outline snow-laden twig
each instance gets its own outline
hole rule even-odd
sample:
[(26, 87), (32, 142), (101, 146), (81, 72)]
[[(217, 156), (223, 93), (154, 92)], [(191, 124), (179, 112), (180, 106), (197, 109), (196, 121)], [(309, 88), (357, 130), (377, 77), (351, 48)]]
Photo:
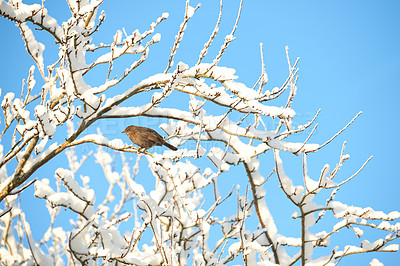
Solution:
[(198, 8), (200, 8), (200, 4), (199, 4), (194, 8), (189, 5), (189, 0), (187, 0), (186, 3), (185, 13), (184, 17), (184, 21), (181, 23), (180, 28), (178, 33), (175, 37), (175, 41), (173, 47), (171, 48), (171, 52), (166, 69), (164, 70), (164, 74), (168, 73), (169, 70), (173, 64), (173, 60), (176, 53), (183, 38), (184, 33), (187, 27), (187, 24), (190, 19)]
[(222, 14), (223, 0), (220, 0), (220, 6), (218, 18), (216, 24), (212, 33), (210, 36), (209, 40), (204, 44), (204, 48), (202, 50), (199, 55), (199, 58), (196, 64), (198, 66), (206, 55), (208, 51), (208, 50), (216, 36), (219, 30), (219, 26), (221, 21)]
[(259, 83), (259, 87), (258, 92), (259, 96), (262, 94), (264, 85), (268, 82), (268, 76), (265, 69), (265, 65), (263, 51), (263, 43), (260, 43), (260, 48), (261, 66), (261, 74), (259, 79), (255, 85), (256, 87), (257, 83)]
[(214, 67), (218, 64), (222, 57), (224, 53), (227, 49), (230, 43), (235, 39), (234, 35), (236, 31), (241, 14), (243, 2), (243, 0), (240, 1), (240, 2), (236, 20), (234, 25), (230, 34), (226, 36), (224, 42), (219, 51), (218, 54), (213, 61), (213, 62), (206, 71), (205, 73), (209, 73), (208, 72), (213, 70), (213, 66)]
[[(349, 155), (344, 154), (344, 143), (336, 166), (331, 172), (327, 163), (314, 179), (305, 158), (309, 152), (317, 152), (345, 130), (359, 114), (323, 145), (308, 143), (316, 128), (302, 142), (293, 142), (290, 137), (311, 127), (320, 111), (307, 123), (295, 128), (296, 113), (292, 108), (297, 90), (298, 57), (292, 64), (286, 47), (289, 74), (280, 87), (264, 90), (268, 78), (265, 68), (263, 47), (260, 43), (261, 73), (255, 85), (248, 87), (235, 74), (235, 69), (219, 66), (221, 59), (234, 37), (243, 6), (241, 0), (235, 23), (212, 63), (202, 63), (219, 31), (222, 15), (222, 0), (216, 24), (195, 65), (189, 66), (181, 62), (171, 69), (189, 21), (199, 6), (191, 7), (187, 0), (184, 20), (178, 31), (165, 72), (151, 75), (126, 89), (110, 91), (148, 59), (154, 43), (160, 42), (160, 34), (154, 34), (156, 27), (169, 16), (165, 12), (143, 32), (136, 30), (129, 34), (123, 29), (116, 32), (111, 43), (92, 44), (92, 35), (100, 29), (106, 15), (97, 13), (103, 0), (84, 1), (67, 0), (72, 16), (60, 25), (48, 13), (44, 3), (27, 5), (19, 1), (0, 1), (0, 15), (18, 24), (28, 52), (37, 66), (30, 68), (20, 94), (6, 93), (1, 103), (4, 125), (0, 138), (7, 133), (11, 136), (11, 145), (0, 145), (0, 199), (6, 203), (0, 215), (1, 231), (0, 262), (5, 265), (29, 263), (48, 265), (47, 257), (51, 264), (86, 264), (93, 261), (131, 265), (185, 265), (191, 262), (198, 265), (225, 264), (235, 259), (248, 264), (277, 264), (292, 265), (296, 263), (321, 265), (341, 262), (341, 258), (355, 253), (394, 251), (398, 249), (394, 241), (399, 238), (398, 212), (384, 213), (369, 208), (353, 207), (334, 200), (339, 188), (358, 175), (370, 158), (351, 176), (339, 182), (336, 176)], [(86, 133), (101, 119), (133, 118), (169, 118), (161, 127), (178, 151), (164, 150), (161, 154), (152, 149), (141, 154), (136, 147), (125, 144), (117, 135), (113, 141), (98, 131), (96, 135)], [(300, 236), (293, 237), (280, 234), (266, 190), (275, 172), (284, 195), (296, 209), (292, 216), (298, 223)], [(28, 186), (35, 183), (35, 196), (46, 204), (50, 215), (50, 225), (40, 241), (33, 239), (19, 201)], [(385, 237), (374, 242), (362, 241), (359, 245), (351, 243), (340, 249), (330, 247), (330, 241), (345, 228), (351, 228), (358, 238), (363, 236), (363, 227), (386, 233)], [(303, 153), (303, 184), (295, 185), (299, 180), (285, 174), (280, 152)], [(48, 66), (39, 36), (31, 29), (32, 25), (47, 33), (60, 49)], [(59, 166), (53, 175), (41, 170), (42, 179), (29, 181), (31, 176), (61, 154), (67, 155), (68, 166)], [(231, 191), (224, 192), (220, 179), (229, 177), (233, 173), (239, 177), (244, 173), (250, 185), (244, 192), (234, 183)], [(315, 233), (311, 228), (330, 211), (338, 221), (328, 230)], [(57, 227), (56, 219), (63, 216), (62, 209), (77, 216), (70, 220), (73, 230)], [(119, 75), (113, 76), (122, 57), (135, 57)], [(269, 151), (274, 153), (275, 166), (271, 173), (265, 171)], [(329, 255), (313, 259), (315, 247), (327, 248)], [(174, 104), (176, 94), (189, 95), (188, 104)], [(99, 69), (96, 77), (99, 84), (93, 85), (85, 74)], [(103, 195), (91, 187), (100, 179), (105, 182)], [(84, 169), (94, 165), (103, 172), (99, 175), (88, 171), (88, 176), (82, 174)], [(98, 147), (82, 155), (77, 146)], [(284, 97), (288, 98), (281, 107), (271, 100)], [(320, 206), (320, 195), (328, 189), (332, 190)], [(235, 187), (237, 194), (236, 204), (230, 201)], [(149, 172), (139, 170), (144, 163), (149, 163)], [(297, 254), (290, 256), (287, 247), (298, 250)], [(34, 74), (37, 69), (43, 80), (37, 81)], [(150, 101), (138, 103), (142, 96)], [(256, 230), (251, 225), (254, 221), (259, 225)], [(108, 66), (102, 73), (100, 65)], [(236, 182), (234, 178), (228, 178), (229, 182)]]

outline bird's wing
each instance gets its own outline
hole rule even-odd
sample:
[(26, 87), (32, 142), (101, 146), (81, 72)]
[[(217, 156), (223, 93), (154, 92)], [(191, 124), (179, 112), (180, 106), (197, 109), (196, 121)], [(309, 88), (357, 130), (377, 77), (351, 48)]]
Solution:
[(141, 133), (145, 133), (146, 137), (150, 140), (158, 143), (159, 142), (163, 142), (163, 140), (164, 140), (162, 136), (158, 134), (155, 130), (149, 128), (145, 128), (144, 132)]
[(157, 134), (158, 135), (154, 134), (149, 134), (148, 136), (148, 140), (152, 141), (156, 143), (160, 143), (160, 144), (165, 141), (163, 139), (161, 136)]

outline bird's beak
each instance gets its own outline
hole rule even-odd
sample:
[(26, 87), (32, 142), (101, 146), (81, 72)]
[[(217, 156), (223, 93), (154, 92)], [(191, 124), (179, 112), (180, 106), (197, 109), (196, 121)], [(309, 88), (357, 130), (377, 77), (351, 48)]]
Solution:
[(121, 133), (125, 133), (125, 130), (121, 132)]

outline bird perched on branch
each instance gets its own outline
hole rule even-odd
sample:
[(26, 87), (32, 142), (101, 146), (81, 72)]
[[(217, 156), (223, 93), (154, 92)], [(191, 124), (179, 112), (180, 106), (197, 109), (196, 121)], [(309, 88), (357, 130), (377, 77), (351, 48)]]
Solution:
[(126, 128), (122, 133), (126, 133), (127, 135), (133, 143), (137, 145), (141, 148), (145, 150), (144, 151), (154, 146), (161, 146), (163, 145), (167, 147), (172, 150), (176, 151), (177, 149), (176, 147), (166, 142), (162, 136), (158, 134), (155, 130), (148, 128), (131, 125)]

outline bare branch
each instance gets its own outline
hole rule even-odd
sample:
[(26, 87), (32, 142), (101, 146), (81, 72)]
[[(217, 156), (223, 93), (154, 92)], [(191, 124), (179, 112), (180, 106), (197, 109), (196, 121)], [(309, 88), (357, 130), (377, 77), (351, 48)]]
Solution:
[(307, 151), (307, 153), (314, 152), (318, 151), (319, 150), (328, 144), (339, 135), (350, 125), (355, 121), (355, 119), (363, 112), (359, 112), (349, 123), (338, 132), (330, 139), (323, 144), (317, 148), (316, 149)]

